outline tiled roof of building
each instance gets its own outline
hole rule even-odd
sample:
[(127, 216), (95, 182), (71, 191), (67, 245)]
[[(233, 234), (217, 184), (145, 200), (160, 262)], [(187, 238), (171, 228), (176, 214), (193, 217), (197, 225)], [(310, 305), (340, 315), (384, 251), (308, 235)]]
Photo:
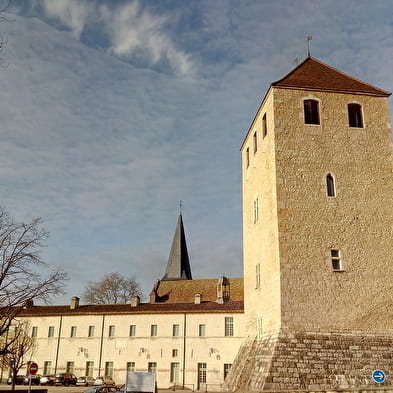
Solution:
[(235, 313), (244, 311), (244, 305), (243, 301), (231, 301), (221, 304), (210, 302), (202, 302), (201, 304), (187, 303), (142, 303), (134, 307), (129, 304), (93, 305), (80, 305), (72, 310), (69, 305), (62, 305), (52, 306), (48, 305), (40, 306), (32, 306), (22, 310), (19, 317), (70, 315), (100, 315), (104, 314), (109, 315), (130, 314), (153, 314), (190, 313), (206, 313), (210, 312), (219, 313)]
[[(215, 302), (217, 298), (217, 289), (218, 279), (201, 279), (197, 280), (175, 281), (161, 281), (156, 291), (157, 299), (158, 302), (173, 303), (182, 303), (193, 302), (195, 294), (200, 294), (202, 301)], [(229, 280), (230, 296), (230, 301), (243, 301), (244, 297), (243, 288), (243, 278), (230, 278)]]
[(283, 78), (273, 83), (272, 86), (288, 88), (294, 88), (312, 90), (321, 90), (338, 92), (370, 95), (387, 97), (391, 93), (368, 84), (350, 76), (312, 57), (309, 57), (305, 60)]

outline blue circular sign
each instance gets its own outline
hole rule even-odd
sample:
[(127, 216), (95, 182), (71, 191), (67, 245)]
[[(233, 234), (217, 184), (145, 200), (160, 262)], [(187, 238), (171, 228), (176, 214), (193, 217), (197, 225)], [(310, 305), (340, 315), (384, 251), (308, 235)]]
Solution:
[(372, 374), (372, 379), (377, 383), (383, 383), (385, 381), (386, 377), (385, 373), (381, 370), (374, 370)]

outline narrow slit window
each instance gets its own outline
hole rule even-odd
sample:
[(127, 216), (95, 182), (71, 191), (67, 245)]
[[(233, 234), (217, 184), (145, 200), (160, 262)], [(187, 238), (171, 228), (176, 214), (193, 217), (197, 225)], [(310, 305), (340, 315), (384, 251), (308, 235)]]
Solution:
[(264, 139), (267, 135), (267, 117), (266, 112), (263, 116), (262, 121), (262, 127), (263, 137)]
[(318, 125), (320, 124), (319, 107), (319, 102), (316, 100), (304, 100), (304, 115), (305, 123), (308, 124), (313, 124)]
[(331, 197), (335, 197), (336, 195), (335, 188), (335, 184), (334, 177), (330, 174), (329, 173), (326, 177), (326, 178), (327, 196)]
[(363, 128), (363, 123), (361, 105), (353, 103), (349, 104), (348, 105), (348, 113), (349, 125), (350, 127)]
[(254, 155), (257, 151), (258, 147), (257, 135), (257, 133), (255, 130), (253, 137), (253, 143)]
[(246, 167), (248, 168), (250, 163), (249, 154), (249, 148), (246, 149), (245, 159), (246, 163)]

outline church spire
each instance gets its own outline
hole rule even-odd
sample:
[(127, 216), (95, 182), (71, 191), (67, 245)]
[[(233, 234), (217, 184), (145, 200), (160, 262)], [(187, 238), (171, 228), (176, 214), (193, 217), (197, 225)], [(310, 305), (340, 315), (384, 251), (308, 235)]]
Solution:
[(162, 279), (162, 281), (188, 280), (192, 280), (191, 270), (189, 260), (184, 230), (182, 217), (182, 213), (180, 212), (172, 244), (165, 274)]

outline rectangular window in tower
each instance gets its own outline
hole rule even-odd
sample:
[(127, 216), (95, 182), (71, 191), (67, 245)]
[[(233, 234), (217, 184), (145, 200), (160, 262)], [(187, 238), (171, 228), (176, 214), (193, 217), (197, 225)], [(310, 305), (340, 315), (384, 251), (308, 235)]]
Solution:
[(48, 337), (54, 337), (54, 328), (55, 330), (54, 326), (49, 326), (48, 331)]
[(352, 104), (348, 104), (348, 115), (349, 125), (350, 127), (363, 128), (363, 124), (362, 113), (361, 105), (354, 103), (350, 103)]
[(263, 137), (264, 139), (267, 135), (268, 130), (267, 129), (267, 116), (266, 112), (263, 116), (262, 121), (262, 129)]
[(172, 335), (173, 337), (178, 336), (179, 336), (179, 332), (180, 328), (179, 324), (173, 324), (172, 327)]
[(331, 259), (332, 267), (333, 271), (341, 271), (343, 270), (342, 266), (342, 262), (341, 255), (340, 251), (336, 249), (331, 249)]
[(320, 124), (319, 109), (319, 102), (316, 100), (310, 99), (306, 99), (308, 100), (304, 100), (304, 120), (306, 124), (313, 124), (318, 125)]
[(233, 336), (234, 334), (234, 330), (233, 317), (225, 317), (225, 336)]
[(257, 151), (258, 147), (257, 135), (257, 133), (255, 130), (253, 137), (253, 145), (254, 155)]
[(151, 329), (150, 336), (153, 337), (157, 336), (157, 325), (151, 325)]

